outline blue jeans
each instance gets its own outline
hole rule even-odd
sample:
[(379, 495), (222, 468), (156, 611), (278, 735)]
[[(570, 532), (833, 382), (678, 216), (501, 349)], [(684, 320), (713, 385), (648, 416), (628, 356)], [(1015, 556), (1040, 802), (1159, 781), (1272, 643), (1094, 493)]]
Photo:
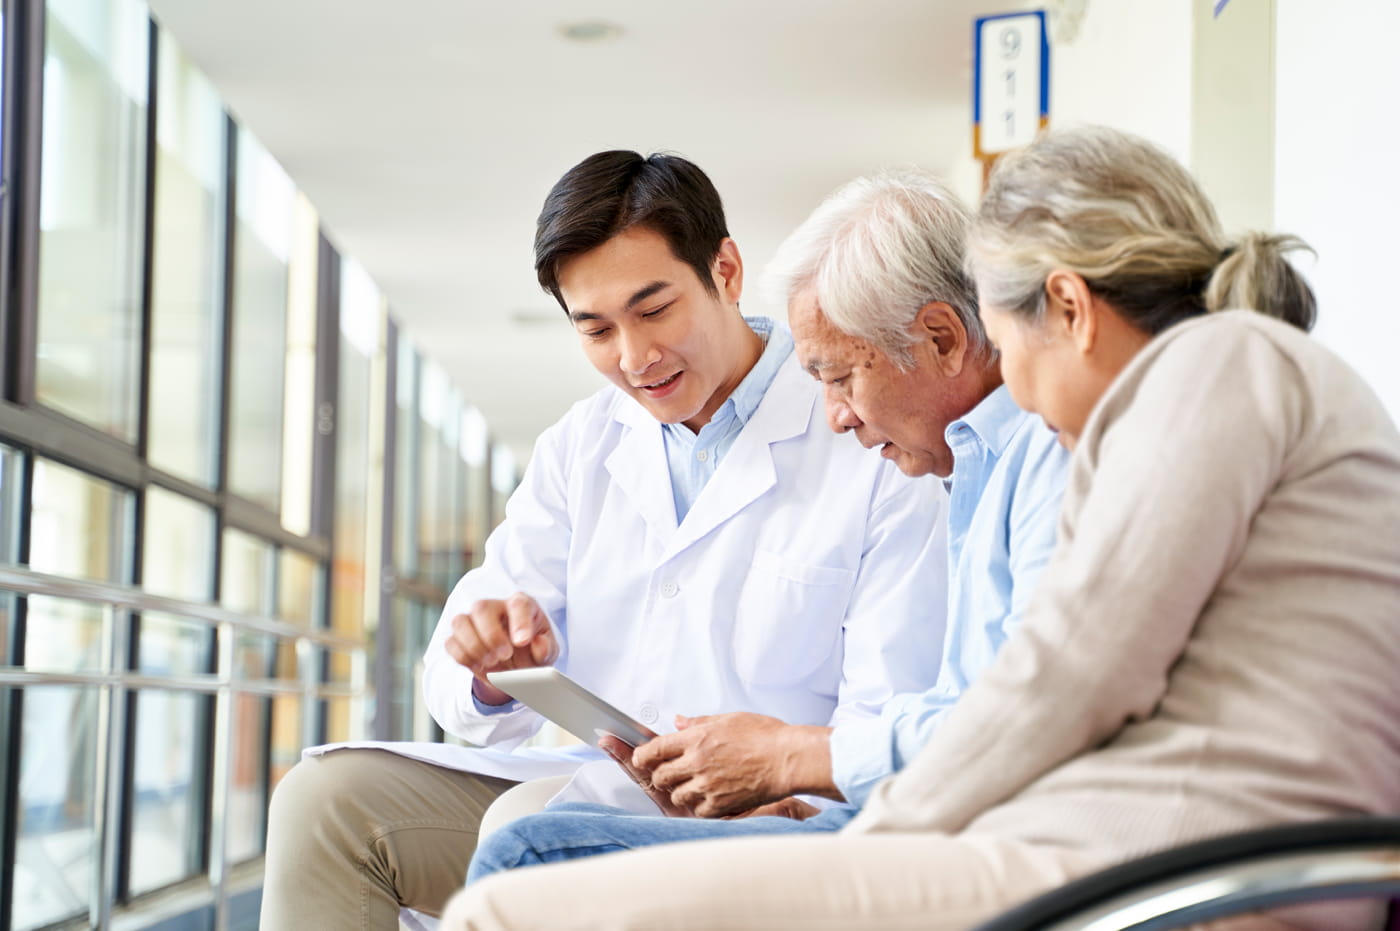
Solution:
[(550, 863), (661, 844), (754, 835), (837, 831), (857, 814), (853, 808), (832, 808), (805, 820), (771, 816), (723, 820), (643, 816), (607, 806), (585, 803), (565, 803), (506, 824), (478, 845), (467, 875), (468, 884), (496, 872), (534, 864)]

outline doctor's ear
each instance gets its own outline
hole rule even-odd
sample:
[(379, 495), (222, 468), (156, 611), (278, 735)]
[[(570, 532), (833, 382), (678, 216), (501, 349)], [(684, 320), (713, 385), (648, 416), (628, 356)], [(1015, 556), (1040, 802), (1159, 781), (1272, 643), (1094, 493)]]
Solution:
[(737, 245), (732, 238), (725, 237), (721, 242), (711, 266), (712, 281), (719, 294), (731, 303), (738, 303), (742, 292), (743, 276), (742, 260)]
[(1098, 337), (1099, 315), (1104, 310), (1102, 302), (1096, 299), (1084, 278), (1077, 273), (1064, 269), (1056, 269), (1049, 274), (1044, 285), (1046, 298), (1042, 326), (1050, 337), (1067, 337), (1083, 352), (1093, 348)]

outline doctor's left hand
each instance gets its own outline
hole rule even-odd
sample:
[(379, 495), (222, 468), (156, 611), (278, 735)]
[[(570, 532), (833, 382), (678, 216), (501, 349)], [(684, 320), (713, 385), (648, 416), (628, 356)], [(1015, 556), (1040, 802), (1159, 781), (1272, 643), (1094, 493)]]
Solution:
[(653, 739), (632, 752), (632, 766), (648, 773), (651, 785), (668, 795), (672, 806), (705, 818), (736, 814), (794, 794), (809, 793), (840, 797), (830, 779), (829, 728), (791, 725), (765, 715), (743, 712), (691, 718), (677, 715), (677, 732)]

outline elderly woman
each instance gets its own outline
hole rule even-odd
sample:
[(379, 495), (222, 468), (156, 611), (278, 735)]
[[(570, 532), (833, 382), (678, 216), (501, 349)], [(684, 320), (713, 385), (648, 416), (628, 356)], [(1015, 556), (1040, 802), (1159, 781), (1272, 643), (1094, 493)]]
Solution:
[[(1018, 404), (1041, 415), (1075, 453), (1057, 549), (1019, 629), (909, 767), (880, 786), (861, 815), (840, 833), (683, 844), (495, 875), (461, 893), (445, 917), (451, 928), (962, 928), (1046, 888), (1127, 858), (1228, 831), (1346, 814), (1400, 811), (1400, 437), (1374, 394), (1346, 365), (1303, 333), (1314, 314), (1312, 294), (1282, 254), (1297, 240), (1255, 234), (1227, 244), (1211, 206), (1187, 172), (1156, 147), (1118, 132), (1088, 129), (1048, 135), (996, 169), (970, 240), (970, 261), (989, 333), (1001, 352), (1004, 378)], [(1319, 925), (1333, 931), (1359, 926), (1362, 913), (1340, 907), (1323, 912)]]

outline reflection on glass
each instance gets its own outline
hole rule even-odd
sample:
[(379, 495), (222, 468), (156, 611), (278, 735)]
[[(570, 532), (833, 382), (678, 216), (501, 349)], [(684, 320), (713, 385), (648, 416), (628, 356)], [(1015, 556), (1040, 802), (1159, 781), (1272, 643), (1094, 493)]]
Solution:
[(130, 540), (133, 494), (117, 486), (44, 459), (36, 459), (34, 469), (30, 540), (30, 566), (36, 571), (113, 582), (124, 582), (130, 579)]
[(280, 555), (280, 564), (278, 602), (278, 616), (281, 620), (305, 626), (321, 626), (323, 588), (321, 567), (315, 559), (299, 552), (283, 549)]
[[(342, 263), (336, 451), (332, 620), (332, 628), (351, 637), (361, 635), (367, 627), (366, 607), (374, 608), (368, 592), (378, 590), (377, 576), (371, 578), (366, 526), (377, 526), (371, 510), (382, 475), (371, 463), (370, 432), (372, 371), (379, 346), (379, 333), (384, 314), (381, 295), (363, 268), (348, 258)], [(371, 494), (371, 472), (376, 473), (375, 494)]]
[(141, 308), (148, 50), (146, 6), (136, 0), (96, 3), (85, 0), (55, 0), (46, 4), (41, 182), (36, 393), (40, 402), (129, 443), (136, 440)]
[(134, 795), (132, 817), (130, 892), (135, 895), (190, 877), (201, 870), (200, 829), (205, 794), (198, 782), (196, 760), (208, 751), (198, 725), (208, 700), (205, 696), (156, 690), (142, 690), (132, 698), (135, 717)]
[(153, 465), (206, 487), (212, 487), (216, 476), (223, 272), (225, 117), (220, 99), (210, 82), (184, 56), (164, 29), (159, 38), (157, 133), (151, 336), (151, 371), (148, 457)]
[(95, 689), (43, 686), (24, 689), (21, 736), (18, 832), (13, 884), (12, 927), (24, 931), (87, 913), (89, 894), (98, 859), (95, 818), (97, 693)]
[(275, 551), (271, 544), (244, 532), (225, 528), (222, 537), (223, 542), (220, 593), (220, 602), (230, 609), (241, 613), (258, 616), (269, 616), (274, 613), (272, 600), (274, 559)]
[(230, 425), (228, 460), (230, 490), (277, 513), (281, 498), (284, 368), (287, 336), (288, 270), (293, 248), (296, 198), (294, 184), (272, 157), (246, 130), (239, 130), (237, 144), (236, 221), (233, 247), (234, 261)]
[(175, 493), (151, 485), (146, 491), (144, 545), (142, 570), (143, 588), (152, 593), (190, 601), (210, 601), (212, 594), (214, 557), (215, 517), (212, 509)]

